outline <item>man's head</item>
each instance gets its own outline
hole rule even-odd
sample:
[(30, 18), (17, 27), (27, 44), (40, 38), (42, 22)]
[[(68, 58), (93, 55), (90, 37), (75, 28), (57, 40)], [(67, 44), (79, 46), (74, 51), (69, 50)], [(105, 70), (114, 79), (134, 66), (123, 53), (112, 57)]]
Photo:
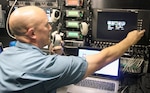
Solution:
[(38, 7), (34, 6), (24, 6), (26, 7), (21, 7), (17, 9), (14, 11), (13, 12), (10, 16), (9, 23), (9, 27), (12, 33), (15, 35), (16, 39), (22, 42), (23, 42), (27, 43), (32, 44), (40, 48), (41, 48), (46, 45), (50, 43), (50, 38), (49, 34), (51, 33), (49, 33), (51, 30), (51, 26), (49, 25), (47, 16), (44, 10)]

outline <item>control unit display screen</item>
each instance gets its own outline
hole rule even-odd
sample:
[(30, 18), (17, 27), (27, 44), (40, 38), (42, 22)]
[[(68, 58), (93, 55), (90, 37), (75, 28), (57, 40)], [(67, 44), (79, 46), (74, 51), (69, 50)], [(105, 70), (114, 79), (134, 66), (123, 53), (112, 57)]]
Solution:
[(109, 11), (110, 12), (106, 11), (99, 11), (97, 14), (97, 36), (95, 36), (99, 39), (106, 41), (111, 41), (109, 40), (117, 42), (123, 39), (124, 37), (125, 39), (125, 37), (129, 31), (131, 31), (135, 29), (137, 29), (137, 16), (138, 14), (134, 12), (127, 12), (119, 11), (120, 12), (111, 11), (113, 12)]
[(150, 26), (149, 28), (150, 22), (150, 11), (146, 10), (142, 10), (136, 9), (135, 10), (131, 9), (95, 9), (93, 10), (92, 25), (92, 39), (95, 43), (102, 42), (112, 42), (116, 43), (124, 39), (130, 31), (137, 30), (145, 29), (145, 33), (143, 37), (137, 42), (137, 45), (147, 45), (149, 41), (149, 32)]

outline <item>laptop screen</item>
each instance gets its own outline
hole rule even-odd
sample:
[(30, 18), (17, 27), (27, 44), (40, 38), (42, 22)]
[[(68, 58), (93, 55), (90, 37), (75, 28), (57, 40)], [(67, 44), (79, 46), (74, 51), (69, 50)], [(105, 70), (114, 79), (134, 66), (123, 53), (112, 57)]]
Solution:
[[(101, 69), (95, 72), (94, 74), (99, 75), (110, 76), (114, 77), (118, 77), (119, 75), (119, 70), (120, 66), (119, 68), (120, 61), (119, 57), (118, 59), (107, 65)], [(98, 53), (99, 51), (100, 53), (100, 49), (95, 48), (91, 48), (87, 47), (89, 48), (85, 47), (79, 47), (78, 50), (78, 56), (83, 57), (85, 57), (85, 55), (94, 54)]]

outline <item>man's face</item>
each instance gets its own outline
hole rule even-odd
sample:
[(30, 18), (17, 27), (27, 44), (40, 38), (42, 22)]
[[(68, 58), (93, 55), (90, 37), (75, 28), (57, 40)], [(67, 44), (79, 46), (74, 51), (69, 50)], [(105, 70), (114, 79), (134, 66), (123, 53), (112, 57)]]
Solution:
[(44, 18), (43, 16), (43, 19), (40, 24), (39, 26), (38, 24), (36, 31), (37, 42), (39, 45), (41, 49), (43, 47), (50, 44), (51, 42), (50, 37), (50, 33), (52, 29), (52, 28), (49, 23), (46, 15)]

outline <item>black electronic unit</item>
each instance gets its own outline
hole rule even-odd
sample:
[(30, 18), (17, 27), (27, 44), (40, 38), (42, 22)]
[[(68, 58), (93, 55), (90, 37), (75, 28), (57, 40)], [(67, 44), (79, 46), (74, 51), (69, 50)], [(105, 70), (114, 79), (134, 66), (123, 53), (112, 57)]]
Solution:
[[(56, 8), (58, 7), (58, 0), (17, 0), (16, 4), (14, 5), (16, 6), (20, 6), (18, 7), (22, 6), (33, 5), (41, 7), (45, 7)], [(13, 0), (9, 0), (9, 6), (12, 6), (13, 5), (15, 1)]]
[(3, 50), (3, 45), (1, 41), (0, 44), (0, 54)]
[(146, 30), (145, 34), (142, 38), (137, 44), (140, 45), (147, 45), (148, 43), (149, 25), (149, 17), (150, 11), (146, 10), (141, 10), (123, 9), (95, 9), (93, 12), (93, 23), (92, 33), (93, 41), (97, 41), (112, 42), (116, 43), (120, 41), (125, 38), (128, 33), (129, 32), (133, 30), (138, 29), (140, 31), (141, 29), (145, 29)]

